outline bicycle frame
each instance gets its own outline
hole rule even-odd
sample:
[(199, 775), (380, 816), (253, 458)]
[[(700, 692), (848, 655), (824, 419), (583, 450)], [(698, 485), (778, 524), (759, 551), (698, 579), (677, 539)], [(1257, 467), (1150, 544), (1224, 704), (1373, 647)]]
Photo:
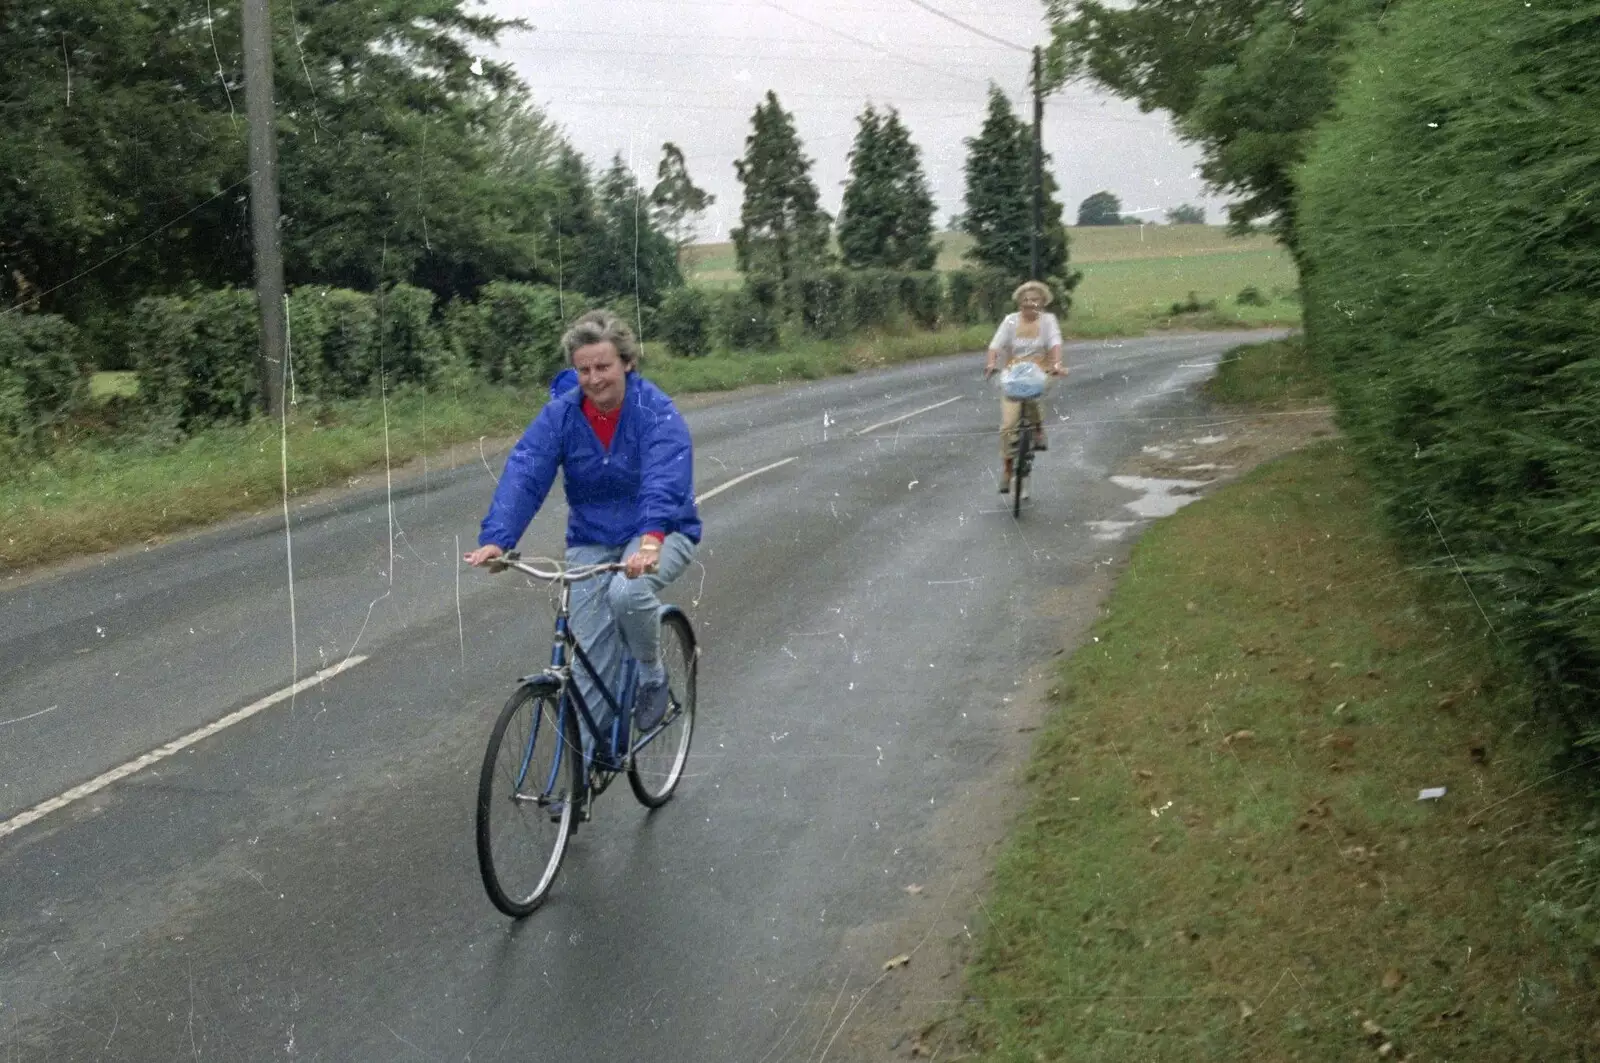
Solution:
[[(659, 727), (628, 746), (620, 759), (599, 755), (606, 749), (616, 749), (615, 740), (604, 746), (607, 739), (577, 684), (573, 661), (583, 669), (611, 711), (613, 732), (631, 736), (631, 711), (637, 666), (631, 657), (625, 658), (620, 699), (604, 681), (570, 627), (571, 582), (562, 581), (553, 632), (550, 666), (537, 675), (523, 677), (525, 683), (545, 678), (556, 683), (560, 692), (558, 724), (568, 711), (576, 709), (579, 726), (594, 740), (592, 751), (584, 754), (585, 767), (599, 765), (604, 771), (616, 772), (626, 769), (629, 758), (655, 740), (663, 729)], [(537, 736), (537, 726), (529, 742), (530, 754)], [(670, 706), (663, 724), (674, 717)]]

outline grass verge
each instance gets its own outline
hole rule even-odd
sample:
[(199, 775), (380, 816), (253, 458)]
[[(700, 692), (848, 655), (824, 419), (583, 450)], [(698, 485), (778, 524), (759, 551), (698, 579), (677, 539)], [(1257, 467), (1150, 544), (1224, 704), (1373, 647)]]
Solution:
[[(0, 481), (0, 564), (13, 570), (140, 542), (235, 515), (282, 505), (283, 464), (280, 425), (264, 418), (243, 426), (210, 429), (176, 444), (146, 439), (124, 439), (75, 446)], [(511, 435), (526, 425), (540, 395), (484, 386), (448, 393), (400, 393), (390, 397), (386, 408), (378, 399), (347, 402), (332, 408), (296, 411), (287, 424), (287, 472), (292, 501), (317, 489), (384, 472), (386, 458), (394, 467), (427, 454), (451, 462), (475, 455), (478, 439)]]
[(1325, 400), (1328, 396), (1325, 384), (1315, 372), (1302, 339), (1297, 336), (1287, 339), (1240, 346), (1228, 352), (1219, 365), (1216, 374), (1205, 383), (1204, 390), (1209, 399), (1228, 405), (1266, 412), (1302, 408)]
[[(944, 1041), (965, 1047), (942, 1057), (1013, 1061), (1592, 1060), (1600, 1046), (1593, 943), (1539, 932), (1533, 920), (1549, 884), (1539, 874), (1570, 849), (1578, 802), (1558, 791), (1563, 739), (1542, 729), (1516, 680), (1495, 669), (1492, 641), (1466, 595), (1404, 567), (1380, 532), (1368, 492), (1337, 441), (1277, 461), (1156, 525), (1139, 543), (1089, 643), (1064, 664), (1026, 781), (1025, 809), (997, 867), (989, 921)], [(1293, 353), (1276, 345), (1240, 355), (1217, 389), (1227, 397), (1273, 395), (1272, 375), (1292, 380)], [(1423, 787), (1446, 787), (1442, 799), (1418, 800)]]

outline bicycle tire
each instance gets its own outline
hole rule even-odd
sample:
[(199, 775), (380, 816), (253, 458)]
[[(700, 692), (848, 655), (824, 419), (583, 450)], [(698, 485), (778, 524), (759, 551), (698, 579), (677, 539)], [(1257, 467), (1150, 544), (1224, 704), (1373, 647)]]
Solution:
[[(670, 700), (666, 716), (656, 730), (644, 735), (634, 731), (635, 750), (628, 767), (629, 783), (638, 801), (650, 809), (658, 808), (670, 799), (684, 772), (692, 739), (696, 708), (698, 649), (693, 629), (686, 616), (675, 607), (667, 607), (661, 618), (661, 645), (662, 659), (667, 668)], [(646, 738), (648, 743), (639, 748), (639, 743)]]
[[(577, 812), (576, 796), (582, 793), (582, 751), (574, 712), (560, 713), (559, 689), (553, 682), (524, 684), (514, 693), (500, 713), (490, 737), (480, 774), (476, 821), (477, 852), (483, 884), (493, 905), (507, 915), (520, 919), (534, 912), (547, 898), (562, 863)], [(561, 801), (559, 818), (553, 821), (549, 812), (555, 801)], [(536, 779), (543, 793), (530, 794), (527, 784)]]
[(1022, 417), (1017, 428), (1017, 438), (1013, 460), (1012, 504), (1013, 518), (1020, 518), (1023, 498), (1023, 489), (1029, 473), (1029, 465), (1031, 458), (1031, 439), (1033, 431), (1032, 421)]

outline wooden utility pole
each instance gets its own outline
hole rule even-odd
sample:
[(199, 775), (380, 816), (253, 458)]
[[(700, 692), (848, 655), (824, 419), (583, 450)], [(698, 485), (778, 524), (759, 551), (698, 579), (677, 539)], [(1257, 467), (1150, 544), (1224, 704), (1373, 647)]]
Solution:
[(269, 415), (279, 415), (283, 411), (286, 344), (283, 265), (279, 229), (278, 167), (269, 0), (242, 0), (242, 37), (249, 141), (250, 203), (255, 274), (261, 321), (260, 371), (262, 392)]
[(1033, 73), (1032, 80), (1034, 101), (1033, 116), (1033, 175), (1032, 226), (1030, 235), (1031, 279), (1042, 280), (1041, 245), (1043, 238), (1043, 171), (1042, 126), (1044, 110), (1044, 96), (1042, 48), (1036, 46), (1033, 51)]

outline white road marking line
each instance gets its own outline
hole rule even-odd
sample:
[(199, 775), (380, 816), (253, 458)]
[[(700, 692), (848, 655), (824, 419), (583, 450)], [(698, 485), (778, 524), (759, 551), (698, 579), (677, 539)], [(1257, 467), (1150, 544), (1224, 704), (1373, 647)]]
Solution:
[(0, 824), (1, 839), (75, 802), (93, 794), (124, 778), (128, 777), (274, 705), (322, 683), (336, 675), (366, 660), (365, 656), (354, 656), (227, 715), (211, 723), (50, 799)]
[(862, 436), (876, 430), (908, 419), (952, 403), (958, 401), (961, 396), (956, 396), (911, 412), (873, 425), (859, 430), (852, 434), (856, 436)]
[(48, 708), (19, 717), (10, 720), (0, 721), (0, 727), (12, 725), (45, 715), (58, 709), (60, 705), (53, 705)]
[(696, 501), (697, 505), (715, 496), (756, 476), (796, 461), (798, 457), (792, 456), (787, 458), (741, 475), (697, 496)]

